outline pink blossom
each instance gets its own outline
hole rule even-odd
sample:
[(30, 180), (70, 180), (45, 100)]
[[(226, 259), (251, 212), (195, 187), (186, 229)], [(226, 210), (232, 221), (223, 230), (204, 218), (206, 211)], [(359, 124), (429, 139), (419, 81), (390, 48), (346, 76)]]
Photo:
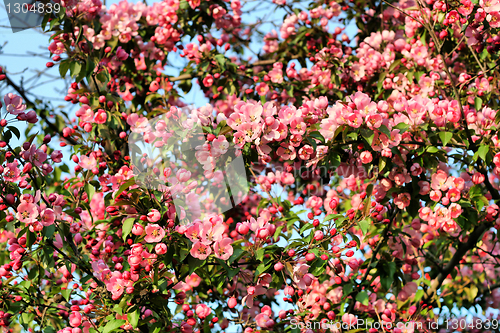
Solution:
[(150, 209), (152, 210), (147, 214), (147, 220), (152, 223), (154, 223), (160, 220), (161, 219), (161, 215), (158, 210), (154, 209)]
[(373, 158), (371, 152), (367, 151), (363, 151), (360, 155), (361, 162), (364, 164), (368, 164), (368, 163), (372, 162)]
[(80, 313), (76, 311), (72, 311), (69, 317), (69, 322), (72, 327), (77, 327), (81, 325), (82, 320), (81, 315)]
[(46, 209), (44, 209), (41, 213), (41, 223), (45, 226), (49, 226), (53, 224), (55, 220), (56, 216), (56, 215), (52, 209), (48, 208)]
[(211, 253), (212, 251), (210, 247), (206, 245), (205, 245), (201, 242), (195, 242), (192, 247), (190, 253), (193, 257), (201, 260), (205, 260)]
[(231, 256), (233, 253), (233, 247), (231, 246), (232, 242), (233, 242), (231, 238), (225, 238), (220, 241), (214, 243), (214, 253), (217, 258), (224, 260), (228, 260)]
[(259, 285), (255, 285), (257, 286), (251, 286), (247, 287), (247, 295), (243, 297), (242, 302), (242, 304), (246, 304), (251, 309), (254, 305), (254, 300), (257, 296), (262, 295), (266, 292), (266, 290), (263, 286)]
[(35, 204), (26, 202), (22, 202), (17, 208), (17, 218), (22, 222), (27, 223), (31, 223), (35, 222), (39, 215), (39, 213), (38, 206)]
[(4, 100), (6, 107), (7, 112), (8, 112), (13, 115), (17, 115), (23, 113), (26, 109), (26, 105), (23, 104), (23, 101), (21, 97), (17, 95), (12, 93), (9, 93), (4, 96)]
[(204, 319), (211, 313), (211, 309), (206, 305), (204, 304), (200, 304), (196, 306), (196, 310), (195, 311), (199, 318), (203, 320)]
[(16, 182), (21, 179), (20, 174), (21, 174), (21, 170), (19, 170), (18, 166), (18, 162), (19, 161), (15, 160), (11, 163), (7, 163), (6, 167), (5, 167), (3, 172), (5, 181), (9, 181), (12, 182)]
[(294, 267), (293, 275), (293, 279), (299, 288), (304, 289), (309, 286), (310, 286), (313, 281), (315, 277), (310, 273), (308, 273), (308, 271), (310, 266), (305, 264), (298, 264), (298, 265)]
[(191, 172), (184, 169), (177, 170), (176, 177), (179, 181), (180, 182), (184, 182), (188, 181), (191, 177)]
[(255, 320), (258, 326), (265, 329), (269, 329), (273, 327), (275, 323), (269, 316), (270, 315), (263, 313), (259, 313), (255, 318)]
[(97, 167), (97, 162), (94, 156), (92, 155), (89, 157), (83, 155), (80, 157), (80, 161), (78, 165), (82, 168), (87, 170), (91, 170)]
[(155, 250), (156, 254), (161, 255), (165, 254), (167, 251), (167, 246), (163, 243), (158, 243), (157, 245), (156, 243)]
[(100, 109), (96, 114), (94, 120), (95, 123), (98, 124), (102, 124), (106, 123), (107, 117), (107, 115), (105, 111)]
[(345, 313), (342, 317), (342, 322), (346, 324), (350, 327), (354, 327), (357, 321), (357, 318), (352, 314)]
[(145, 237), (145, 241), (149, 243), (153, 243), (161, 241), (165, 235), (165, 231), (162, 227), (157, 224), (148, 224), (145, 228), (146, 235)]

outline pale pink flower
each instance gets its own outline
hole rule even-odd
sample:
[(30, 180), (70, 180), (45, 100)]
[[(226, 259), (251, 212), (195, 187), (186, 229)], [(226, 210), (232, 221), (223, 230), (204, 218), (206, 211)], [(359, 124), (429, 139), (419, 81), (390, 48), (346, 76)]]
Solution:
[(258, 326), (265, 329), (269, 329), (273, 327), (275, 323), (269, 316), (268, 314), (264, 313), (259, 313), (255, 318), (255, 320)]
[(214, 253), (217, 258), (224, 260), (228, 260), (231, 256), (233, 253), (233, 247), (231, 246), (232, 242), (233, 242), (231, 238), (225, 238), (220, 241), (214, 243)]
[(140, 118), (138, 114), (132, 113), (134, 114), (129, 115), (127, 119), (127, 123), (131, 126), (131, 130), (136, 133), (141, 133), (146, 132), (150, 130), (150, 126), (146, 118), (141, 115)]
[(28, 223), (32, 223), (36, 221), (39, 215), (38, 206), (35, 204), (26, 202), (22, 202), (17, 208), (17, 217), (21, 222)]
[(260, 295), (262, 295), (267, 291), (264, 287), (260, 285), (255, 285), (257, 286), (251, 286), (247, 287), (247, 293), (248, 293), (242, 300), (242, 304), (246, 304), (251, 309), (254, 305), (254, 298), (255, 298)]
[(94, 156), (92, 155), (89, 157), (83, 155), (80, 157), (80, 161), (78, 165), (82, 168), (87, 170), (91, 170), (97, 167), (97, 162)]
[(12, 93), (9, 93), (4, 96), (4, 100), (6, 107), (7, 112), (8, 112), (13, 115), (17, 115), (24, 112), (27, 106), (23, 104), (23, 101), (21, 97), (17, 95)]
[(294, 267), (293, 275), (293, 279), (299, 288), (304, 289), (309, 286), (310, 286), (314, 279), (314, 275), (308, 272), (310, 266), (305, 264), (298, 264), (298, 265)]

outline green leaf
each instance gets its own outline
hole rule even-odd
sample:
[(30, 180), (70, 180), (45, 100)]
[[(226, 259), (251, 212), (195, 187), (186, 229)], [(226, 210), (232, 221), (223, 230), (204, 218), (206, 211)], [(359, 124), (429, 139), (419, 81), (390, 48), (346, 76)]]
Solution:
[(433, 146), (427, 146), (429, 147), (425, 150), (429, 153), (436, 153), (440, 151), (437, 147)]
[(346, 284), (342, 287), (343, 291), (343, 295), (345, 296), (348, 296), (353, 290), (353, 284), (354, 283), (350, 282)]
[(365, 129), (361, 129), (360, 131), (363, 138), (367, 141), (369, 145), (372, 145), (375, 134), (373, 130)]
[(93, 197), (95, 193), (95, 189), (92, 185), (87, 183), (84, 187), (85, 191), (87, 194), (89, 201), (90, 203), (90, 201)]
[(111, 332), (115, 330), (126, 323), (126, 321), (122, 319), (118, 320), (119, 319), (115, 319), (110, 321), (109, 321), (104, 328), (102, 332), (103, 333), (107, 333)]
[(382, 90), (383, 84), (387, 74), (387, 72), (384, 72), (380, 73), (378, 82), (377, 83), (377, 91), (379, 94)]
[(321, 134), (320, 132), (316, 131), (309, 133), (309, 136), (314, 138), (315, 139), (319, 140), (320, 142), (325, 143), (326, 140), (325, 139)]
[(360, 291), (356, 296), (356, 300), (360, 302), (362, 305), (367, 306), (368, 306), (369, 302), (369, 298), (367, 292), (365, 291)]
[(327, 222), (333, 219), (339, 218), (343, 216), (342, 214), (330, 214), (328, 215), (324, 218), (323, 222)]
[(21, 135), (19, 129), (13, 126), (8, 126), (7, 129), (13, 132), (15, 136), (19, 139), (20, 139)]
[(61, 290), (61, 294), (66, 300), (67, 301), (69, 302), (70, 298), (70, 295), (72, 290), (67, 288), (68, 289)]
[(140, 312), (138, 308), (137, 307), (133, 307), (136, 309), (134, 311), (130, 312), (127, 315), (127, 319), (134, 329), (135, 328), (137, 327), (140, 316)]
[(123, 222), (122, 229), (122, 237), (125, 241), (126, 238), (130, 233), (132, 229), (134, 224), (135, 218), (132, 217), (127, 219)]
[(26, 240), (27, 246), (29, 249), (33, 245), (36, 240), (36, 237), (34, 233), (30, 231), (27, 231), (26, 234)]
[(480, 111), (481, 108), (483, 103), (482, 99), (478, 97), (476, 97), (474, 101), (474, 104), (476, 111)]
[(307, 223), (303, 226), (302, 227), (299, 232), (300, 235), (302, 235), (305, 231), (314, 227), (312, 223)]
[(67, 60), (63, 61), (62, 61), (59, 66), (59, 72), (61, 77), (64, 78), (66, 76), (67, 72), (70, 67), (71, 62)]
[(452, 138), (453, 137), (453, 133), (449, 132), (441, 132), (440, 131), (439, 136), (442, 142), (443, 146), (446, 146)]
[(43, 228), (43, 233), (48, 239), (52, 239), (52, 236), (54, 236), (54, 232), (56, 231), (56, 226), (52, 224), (47, 227)]
[(115, 197), (119, 195), (126, 189), (136, 183), (135, 178), (132, 178), (130, 179), (119, 187), (118, 191), (116, 192)]
[(79, 62), (73, 61), (75, 62), (71, 62), (69, 66), (70, 72), (70, 74), (72, 77), (77, 76), (80, 74), (82, 67), (82, 66)]
[(191, 256), (189, 256), (188, 259), (189, 272), (190, 274), (200, 267), (202, 267), (205, 263), (205, 261), (200, 260)]
[(222, 69), (225, 70), (226, 68), (226, 60), (227, 60), (223, 54), (217, 54), (215, 57), (215, 59)]
[(158, 98), (162, 97), (161, 96), (161, 95), (157, 93), (153, 93), (153, 94), (148, 95), (145, 100), (145, 103), (147, 103), (153, 99)]
[(379, 172), (382, 172), (386, 165), (386, 161), (384, 157), (381, 157), (379, 161)]
[(489, 151), (489, 145), (481, 145), (478, 150), (477, 153), (480, 158), (484, 161), (486, 161), (486, 155)]
[(235, 248), (233, 254), (228, 260), (229, 263), (233, 263), (236, 260), (240, 258), (242, 254), (246, 253), (247, 252), (240, 248), (236, 249)]
[(400, 134), (405, 131), (409, 128), (409, 125), (403, 122), (399, 123), (397, 125), (393, 126), (393, 129), (398, 129), (400, 130)]
[(363, 220), (358, 222), (358, 225), (362, 231), (363, 235), (367, 235), (366, 234), (370, 225), (370, 221), (369, 219), (365, 219)]
[(391, 137), (391, 133), (388, 128), (384, 125), (381, 125), (378, 129), (378, 130), (386, 135), (390, 138)]

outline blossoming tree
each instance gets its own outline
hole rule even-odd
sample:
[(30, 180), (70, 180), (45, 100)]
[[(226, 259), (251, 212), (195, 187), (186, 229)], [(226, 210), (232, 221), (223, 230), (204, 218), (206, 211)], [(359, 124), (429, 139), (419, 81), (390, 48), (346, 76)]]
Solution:
[[(3, 97), (0, 151), (1, 196), (0, 325), (4, 331), (57, 332), (201, 332), (220, 331), (387, 332), (454, 331), (448, 319), (459, 319), (456, 309), (466, 309), (470, 315), (463, 331), (493, 331), (499, 326), (489, 309), (499, 309), (499, 210), (500, 140), (498, 136), (500, 8), (499, 0), (301, 1), (274, 0), (270, 2), (167, 0), (151, 4), (122, 2), (106, 7), (98, 0), (63, 0), (61, 13), (46, 15), (42, 27), (49, 34), (48, 49), (62, 77), (71, 80), (65, 100), (79, 106), (74, 116), (30, 99), (5, 68), (0, 78), (13, 91)], [(197, 125), (205, 133), (193, 156), (176, 167), (163, 164), (145, 179), (162, 183), (151, 188), (138, 181), (143, 170), (133, 163), (129, 139), (133, 134), (158, 147), (168, 146), (175, 127), (188, 139)], [(199, 210), (223, 203), (221, 198), (208, 195), (201, 204), (205, 184), (193, 181), (200, 174), (219, 185), (225, 180), (218, 164), (232, 145), (245, 165), (249, 193), (228, 190), (235, 207), (218, 214), (199, 215)], [(202, 90), (209, 104), (199, 108), (187, 108), (182, 96), (192, 89)], [(343, 29), (354, 22), (358, 28), (356, 40), (351, 42)], [(187, 209), (178, 209), (175, 200), (195, 188), (192, 196), (186, 195)], [(285, 14), (280, 22), (271, 16), (276, 31), (267, 22), (272, 12)], [(19, 121), (28, 123), (24, 135), (14, 124)], [(26, 137), (21, 146), (11, 144), (14, 137)], [(147, 165), (150, 157), (145, 153), (139, 160)], [(170, 121), (149, 122), (160, 116)], [(366, 326), (353, 326), (362, 319)]]

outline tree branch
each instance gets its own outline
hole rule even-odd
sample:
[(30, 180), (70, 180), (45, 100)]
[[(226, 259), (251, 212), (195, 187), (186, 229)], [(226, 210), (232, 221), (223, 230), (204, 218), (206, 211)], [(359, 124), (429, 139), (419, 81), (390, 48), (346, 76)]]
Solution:
[(431, 283), (430, 288), (426, 292), (424, 299), (424, 304), (427, 304), (428, 301), (436, 295), (443, 282), (447, 277), (459, 263), (461, 259), (465, 256), (468, 251), (474, 248), (479, 240), (482, 236), (492, 225), (491, 223), (482, 223), (477, 226), (469, 236), (467, 242), (461, 243), (452, 258), (448, 263)]
[[(25, 90), (21, 87), (16, 84), (6, 75), (5, 79), (8, 85), (18, 92), (25, 102), (27, 106), (36, 109), (37, 105), (27, 96)], [(57, 126), (55, 124), (48, 120), (48, 116), (46, 112), (48, 110), (42, 109), (44, 110), (40, 110), (39, 116), (47, 123), (48, 127), (57, 133), (61, 134)], [(61, 136), (62, 137), (72, 145), (76, 145), (78, 143), (73, 138), (69, 137), (65, 137)]]

